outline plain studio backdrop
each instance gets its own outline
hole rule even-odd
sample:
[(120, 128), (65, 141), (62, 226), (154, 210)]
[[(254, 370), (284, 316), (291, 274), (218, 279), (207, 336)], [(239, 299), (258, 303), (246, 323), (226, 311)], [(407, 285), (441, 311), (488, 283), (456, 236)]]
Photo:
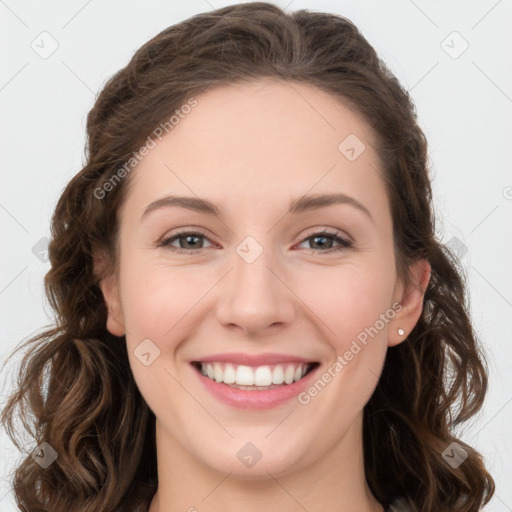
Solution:
[[(285, 0), (276, 4), (290, 12), (301, 8), (338, 13), (352, 20), (412, 95), (429, 143), (439, 238), (457, 252), (465, 268), (470, 287), (472, 317), (477, 332), (487, 352), (490, 366), (490, 390), (482, 413), (460, 433), (464, 440), (482, 452), (497, 483), (496, 495), (486, 509), (490, 512), (512, 511), (512, 441), (509, 434), (512, 423), (512, 270), (512, 178), (510, 152), (512, 144), (512, 69), (510, 53), (512, 46), (512, 1), (443, 1), (405, 0), (387, 1), (316, 1)], [(102, 85), (117, 70), (125, 66), (138, 47), (165, 28), (198, 13), (237, 3), (217, 0), (163, 1), (30, 1), (0, 0), (0, 47), (1, 165), (0, 212), (2, 251), (0, 282), (1, 331), (0, 362), (25, 338), (52, 320), (43, 295), (43, 278), (49, 267), (45, 251), (51, 214), (64, 185), (81, 169), (84, 159), (85, 119)], [(20, 455), (3, 431), (0, 432), (0, 512), (15, 511), (9, 475)], [(13, 363), (0, 375), (0, 391), (3, 405), (16, 376)], [(27, 441), (26, 454), (36, 448)]]

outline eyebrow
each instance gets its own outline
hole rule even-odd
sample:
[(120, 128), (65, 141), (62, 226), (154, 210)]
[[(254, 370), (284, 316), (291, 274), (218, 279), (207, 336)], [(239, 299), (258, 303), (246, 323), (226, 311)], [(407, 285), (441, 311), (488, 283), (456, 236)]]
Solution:
[[(370, 212), (364, 205), (354, 198), (342, 193), (333, 193), (331, 194), (318, 194), (306, 196), (302, 196), (293, 200), (289, 205), (288, 214), (296, 214), (321, 208), (336, 204), (346, 204), (354, 207), (365, 214), (373, 222), (375, 222)], [(176, 196), (170, 195), (157, 200), (149, 204), (145, 209), (142, 215), (142, 219), (151, 212), (161, 208), (172, 207), (179, 207), (209, 215), (221, 216), (221, 212), (218, 206), (208, 200), (196, 197), (182, 196)]]

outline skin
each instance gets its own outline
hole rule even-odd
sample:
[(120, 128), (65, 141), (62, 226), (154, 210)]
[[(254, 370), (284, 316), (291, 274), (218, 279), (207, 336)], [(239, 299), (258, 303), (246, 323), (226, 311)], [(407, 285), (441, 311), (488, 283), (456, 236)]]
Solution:
[[(189, 511), (214, 512), (275, 512), (342, 510), (346, 512), (374, 512), (384, 510), (369, 491), (364, 475), (362, 440), (363, 408), (377, 385), (387, 349), (403, 341), (419, 319), (431, 267), (424, 259), (411, 266), (413, 284), (406, 289), (395, 272), (391, 213), (372, 132), (362, 119), (336, 98), (310, 85), (264, 80), (249, 84), (222, 86), (197, 96), (198, 105), (145, 157), (133, 174), (128, 194), (120, 212), (118, 278), (109, 275), (100, 282), (109, 310), (107, 329), (118, 337), (125, 334), (132, 371), (141, 393), (156, 416), (159, 487), (149, 512)], [(316, 397), (304, 405), (294, 399), (281, 406), (262, 411), (240, 410), (220, 402), (204, 389), (189, 361), (220, 352), (275, 352), (301, 356), (321, 364), (319, 375), (326, 371), (366, 327), (372, 326), (396, 302), (403, 307)], [(305, 194), (343, 192), (367, 207), (372, 218), (350, 204), (337, 204), (302, 213), (285, 215), (290, 202)], [(140, 219), (147, 205), (169, 194), (206, 198), (220, 207), (221, 216), (209, 215), (174, 206), (158, 209)], [(206, 235), (196, 240), (175, 239), (170, 246), (197, 252), (177, 255), (169, 246), (158, 247), (158, 241), (186, 228)], [(367, 147), (355, 161), (349, 161), (337, 147), (350, 134), (355, 134)], [(161, 351), (149, 367), (142, 364), (133, 352), (148, 337)], [(322, 248), (312, 236), (325, 228), (353, 241), (354, 247), (327, 253), (341, 246), (329, 237)], [(250, 264), (235, 251), (247, 236), (253, 237), (264, 251)], [(236, 453), (250, 440), (263, 455), (250, 469), (239, 461)]]

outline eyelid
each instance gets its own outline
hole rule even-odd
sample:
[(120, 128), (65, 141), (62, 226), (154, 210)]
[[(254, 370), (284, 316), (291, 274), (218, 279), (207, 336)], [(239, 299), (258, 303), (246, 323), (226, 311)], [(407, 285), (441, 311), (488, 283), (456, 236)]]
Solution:
[(323, 233), (328, 234), (332, 236), (338, 236), (345, 239), (350, 242), (355, 243), (355, 239), (345, 231), (336, 228), (332, 228), (327, 226), (322, 226), (318, 227), (315, 227), (310, 230), (307, 230), (307, 235), (302, 237), (302, 241), (314, 235)]
[(178, 231), (168, 235), (164, 235), (155, 245), (158, 247), (169, 247), (172, 251), (176, 252), (193, 253), (191, 252), (198, 253), (203, 249), (209, 248), (189, 249), (184, 249), (170, 246), (170, 243), (180, 238), (188, 235), (191, 236), (195, 236), (203, 238), (209, 241), (212, 245), (216, 245), (215, 244), (208, 235), (206, 235), (202, 229), (195, 229), (185, 228), (185, 229)]
[(192, 235), (201, 236), (207, 239), (213, 243), (209, 234), (207, 234), (208, 230), (204, 228), (191, 225), (183, 228), (177, 228), (166, 233), (156, 242), (157, 245), (161, 243), (161, 242), (165, 242), (173, 238), (186, 235)]
[(308, 249), (309, 251), (313, 251), (314, 253), (327, 254), (339, 252), (349, 249), (355, 249), (355, 242), (353, 238), (349, 235), (342, 232), (338, 230), (334, 230), (334, 231), (330, 228), (326, 228), (320, 229), (316, 228), (311, 232), (302, 238), (298, 245), (302, 244), (312, 238), (318, 237), (325, 236), (329, 237), (333, 239), (338, 243), (339, 247), (334, 249), (322, 250)]

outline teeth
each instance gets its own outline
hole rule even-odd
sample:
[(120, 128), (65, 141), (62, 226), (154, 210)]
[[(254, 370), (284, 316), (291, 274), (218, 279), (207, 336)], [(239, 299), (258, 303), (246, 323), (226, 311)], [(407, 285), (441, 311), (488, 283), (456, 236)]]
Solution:
[(236, 374), (236, 378), (235, 380), (238, 385), (254, 385), (254, 373), (251, 367), (241, 365), (237, 367)]
[(214, 363), (201, 363), (201, 373), (216, 382), (239, 386), (267, 387), (275, 385), (290, 384), (299, 380), (305, 375), (309, 365), (301, 363), (285, 363), (272, 366), (267, 365), (256, 367), (252, 367), (244, 365), (234, 365), (226, 363), (212, 362)]
[[(259, 386), (268, 386), (272, 384), (272, 373), (269, 366), (261, 366), (263, 367), (258, 367), (254, 373), (254, 385)], [(299, 369), (300, 372), (300, 368)]]
[(290, 384), (293, 382), (295, 371), (295, 369), (292, 365), (288, 366), (284, 373), (284, 381), (286, 384)]
[(226, 384), (231, 384), (235, 383), (236, 379), (236, 373), (235, 369), (232, 365), (228, 364), (227, 364), (224, 369), (223, 375), (223, 379), (222, 381)]
[(282, 366), (280, 365), (276, 365), (272, 373), (272, 383), (275, 384), (282, 384), (284, 381), (284, 371)]
[(220, 365), (216, 363), (214, 363), (213, 368), (214, 374), (214, 378), (216, 382), (222, 382), (223, 378), (223, 374), (222, 369)]

